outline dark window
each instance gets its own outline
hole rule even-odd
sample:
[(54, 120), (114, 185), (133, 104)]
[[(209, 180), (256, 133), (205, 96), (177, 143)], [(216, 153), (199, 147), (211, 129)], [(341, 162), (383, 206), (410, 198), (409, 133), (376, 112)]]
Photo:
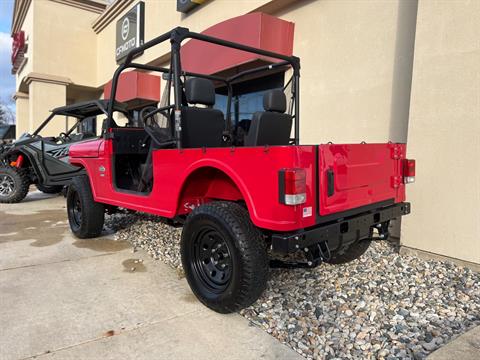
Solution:
[[(250, 120), (255, 112), (259, 111), (263, 111), (263, 96), (266, 91), (279, 88), (282, 89), (284, 85), (284, 73), (277, 73), (277, 74), (245, 81), (233, 85), (233, 93), (231, 107), (231, 118), (233, 124), (237, 124), (242, 120)], [(224, 87), (216, 89), (216, 99), (215, 108), (221, 110), (225, 115), (227, 112), (227, 89)]]
[(80, 123), (77, 129), (78, 133), (87, 134), (96, 134), (96, 116), (91, 116), (93, 117), (86, 118), (81, 122)]

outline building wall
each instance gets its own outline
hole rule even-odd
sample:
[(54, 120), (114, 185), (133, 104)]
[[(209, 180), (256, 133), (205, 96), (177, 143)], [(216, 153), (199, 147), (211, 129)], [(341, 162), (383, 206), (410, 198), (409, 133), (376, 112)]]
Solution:
[[(168, 31), (178, 26), (186, 27), (193, 31), (200, 32), (209, 27), (215, 24), (233, 17), (247, 13), (269, 2), (264, 0), (234, 1), (211, 1), (207, 2), (198, 9), (187, 15), (182, 14), (176, 11), (176, 0), (167, 0), (163, 1), (145, 1), (145, 42)], [(98, 78), (97, 85), (101, 86), (110, 80), (116, 67), (115, 56), (115, 44), (116, 20), (122, 16), (132, 8), (139, 1), (135, 1), (121, 13), (102, 30), (98, 34), (97, 50), (98, 56), (97, 55)], [(166, 42), (158, 46), (150, 49), (135, 61), (143, 63), (149, 62), (167, 54), (170, 50), (169, 42)]]
[(75, 85), (93, 86), (96, 82), (96, 61), (97, 57), (96, 50), (96, 36), (90, 25), (99, 14), (56, 2), (48, 1), (33, 1), (35, 15), (34, 26), (34, 31), (36, 39), (34, 51), (36, 56), (32, 71), (39, 73), (69, 78)]
[(17, 137), (24, 133), (29, 131), (29, 98), (27, 94), (20, 93), (15, 95), (16, 107), (16, 133)]
[[(66, 85), (50, 83), (38, 81), (34, 81), (29, 84), (29, 125), (28, 130), (31, 134), (50, 114), (50, 110), (61, 105), (58, 104), (65, 104), (66, 94)], [(51, 121), (42, 131), (40, 135), (47, 136), (58, 136), (59, 132), (66, 132), (66, 121), (62, 121), (60, 116)]]
[(475, 0), (441, 1), (419, 0), (408, 141), (408, 155), (417, 159), (416, 183), (408, 189), (408, 198), (413, 203), (412, 214), (404, 219), (401, 241), (403, 245), (476, 263), (480, 263), (480, 100), (480, 2)]
[(28, 59), (24, 67), (17, 72), (16, 77), (16, 90), (19, 91), (25, 90), (20, 88), (22, 84), (22, 80), (25, 76), (33, 71), (33, 64), (35, 60), (35, 53), (36, 55), (35, 46), (34, 18), (34, 7), (35, 6), (31, 5), (28, 10), (21, 29), (25, 32), (25, 37), (28, 44), (28, 49), (26, 55)]
[[(406, 140), (406, 128), (408, 116), (398, 117), (393, 110), (395, 104), (409, 98), (409, 88), (394, 91), (398, 85), (397, 79), (409, 79), (408, 69), (404, 72), (397, 60), (401, 53), (411, 58), (412, 36), (399, 49), (396, 38), (403, 36), (403, 32), (409, 31), (401, 21), (400, 15), (414, 17), (416, 2), (386, 1), (360, 1), (350, 0), (340, 1), (326, 0), (324, 1), (305, 1), (278, 14), (282, 18), (295, 23), (294, 53), (301, 58), (302, 71), (301, 86), (301, 143), (315, 143), (331, 141), (335, 143), (380, 142)], [(406, 3), (414, 11), (401, 12)]]

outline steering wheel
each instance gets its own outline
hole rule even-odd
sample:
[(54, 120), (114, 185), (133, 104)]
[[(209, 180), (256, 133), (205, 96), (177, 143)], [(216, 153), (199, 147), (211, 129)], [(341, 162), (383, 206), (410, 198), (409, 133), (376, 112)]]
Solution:
[(65, 132), (61, 132), (59, 135), (59, 139), (65, 143), (66, 142), (71, 139)]
[(140, 118), (144, 124), (144, 128), (147, 133), (152, 139), (156, 143), (160, 146), (168, 144), (172, 142), (172, 140), (165, 141), (165, 138), (160, 135), (161, 130), (158, 124), (155, 120), (155, 115), (159, 113), (169, 119), (168, 110), (174, 107), (170, 105), (164, 107), (158, 108), (154, 106), (148, 106), (141, 110), (140, 114)]

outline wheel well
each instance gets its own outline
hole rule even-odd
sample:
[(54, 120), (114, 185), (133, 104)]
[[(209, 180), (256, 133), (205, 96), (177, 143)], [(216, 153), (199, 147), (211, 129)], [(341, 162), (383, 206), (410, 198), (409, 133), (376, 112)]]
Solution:
[(21, 167), (23, 168), (27, 168), (31, 167), (35, 175), (35, 176), (39, 177), (35, 168), (32, 164), (29, 154), (25, 152), (20, 150), (17, 150), (13, 152), (7, 158), (9, 163), (13, 161), (16, 161), (20, 155), (23, 156), (23, 162)]
[(236, 201), (244, 201), (241, 191), (232, 179), (222, 171), (213, 167), (204, 167), (194, 171), (188, 176), (183, 185), (179, 198), (177, 213), (179, 215), (188, 213), (195, 207), (199, 205), (213, 200)]

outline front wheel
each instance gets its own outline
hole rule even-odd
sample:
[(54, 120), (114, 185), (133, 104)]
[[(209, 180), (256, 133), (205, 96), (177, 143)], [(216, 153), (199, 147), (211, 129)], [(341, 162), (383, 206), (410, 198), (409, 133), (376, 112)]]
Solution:
[(104, 205), (94, 201), (89, 181), (87, 176), (82, 175), (74, 178), (71, 185), (69, 186), (67, 196), (67, 210), (70, 227), (75, 236), (79, 238), (91, 238), (98, 237), (102, 232), (104, 221)]
[(219, 313), (228, 313), (237, 311), (250, 305), (258, 299), (265, 289), (268, 276), (268, 263), (266, 245), (261, 234), (250, 220), (248, 211), (236, 203), (222, 202), (213, 202), (198, 207), (191, 212), (187, 219), (182, 233), (181, 248), (182, 264), (189, 284), (196, 297), (206, 306)]
[(17, 203), (22, 201), (26, 196), (29, 190), (30, 180), (27, 173), (24, 169), (20, 169), (9, 166), (0, 166), (0, 203)]

